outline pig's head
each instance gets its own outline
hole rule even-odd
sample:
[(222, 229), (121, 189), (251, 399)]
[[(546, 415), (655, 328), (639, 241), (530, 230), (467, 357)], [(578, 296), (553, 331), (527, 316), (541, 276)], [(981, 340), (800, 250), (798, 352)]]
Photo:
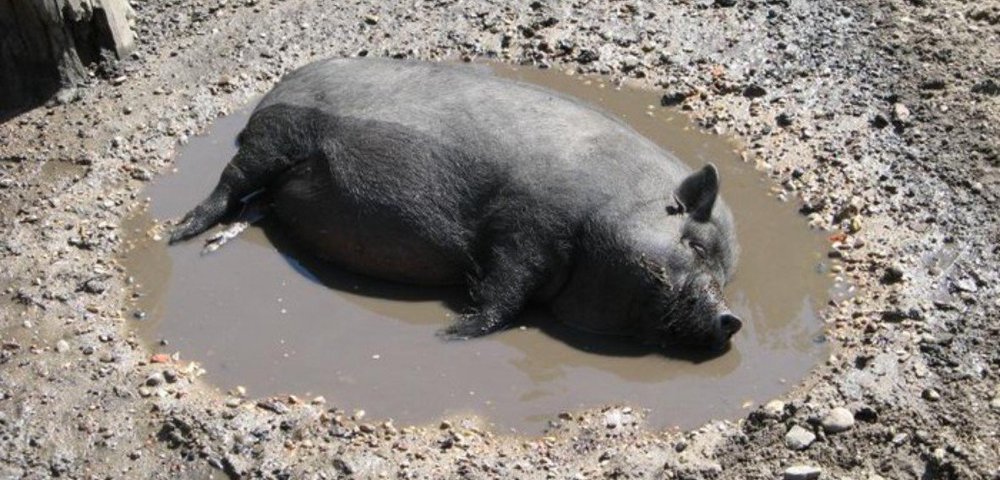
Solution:
[(721, 347), (742, 327), (742, 321), (729, 310), (723, 298), (722, 289), (732, 275), (737, 254), (731, 215), (728, 209), (718, 205), (719, 177), (717, 169), (711, 164), (685, 178), (673, 194), (674, 205), (667, 207), (668, 229), (652, 228), (652, 238), (639, 238), (638, 290), (634, 299), (632, 316), (636, 324), (636, 333), (646, 342), (663, 345), (676, 344)]
[[(732, 275), (737, 255), (731, 212), (718, 200), (719, 174), (711, 164), (685, 178), (666, 200), (644, 205), (623, 215), (620, 222), (612, 222), (614, 233), (605, 229), (603, 243), (578, 265), (562, 302), (555, 302), (557, 315), (582, 328), (610, 333), (632, 334), (644, 343), (666, 346), (678, 345), (722, 349), (743, 324), (729, 309), (722, 296), (722, 288)], [(570, 301), (577, 301), (577, 308), (571, 307)]]

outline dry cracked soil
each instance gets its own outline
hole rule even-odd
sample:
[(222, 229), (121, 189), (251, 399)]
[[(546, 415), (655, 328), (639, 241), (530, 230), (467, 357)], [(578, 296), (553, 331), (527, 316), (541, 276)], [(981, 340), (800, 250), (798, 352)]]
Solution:
[[(997, 204), (1000, 197), (1000, 4), (990, 0), (844, 0), (482, 1), (340, 2), (293, 0), (154, 0), (135, 3), (139, 49), (129, 58), (94, 66), (92, 78), (32, 110), (3, 116), (0, 133), (0, 478), (586, 478), (1000, 479), (1000, 343)], [(623, 405), (560, 414), (543, 436), (521, 437), (492, 432), (474, 418), (457, 418), (427, 427), (368, 421), (317, 399), (247, 397), (239, 392), (220, 392), (200, 379), (197, 364), (138, 340), (127, 303), (134, 290), (116, 258), (124, 247), (122, 221), (143, 204), (144, 183), (171, 169), (175, 148), (219, 117), (269, 89), (284, 73), (317, 57), (366, 55), (456, 61), (489, 60), (597, 74), (662, 93), (664, 106), (683, 110), (703, 128), (741, 140), (744, 158), (769, 178), (776, 201), (800, 202), (803, 222), (828, 231), (833, 270), (857, 291), (831, 302), (824, 315), (832, 355), (789, 394), (749, 409), (743, 418), (712, 422), (692, 431), (654, 431), (643, 427), (643, 413)]]

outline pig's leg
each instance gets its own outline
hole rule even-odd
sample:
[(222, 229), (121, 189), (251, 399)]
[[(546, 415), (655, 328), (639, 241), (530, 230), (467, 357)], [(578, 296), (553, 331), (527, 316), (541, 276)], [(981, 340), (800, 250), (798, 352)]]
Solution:
[(470, 292), (474, 305), (471, 312), (463, 315), (454, 323), (441, 331), (440, 336), (447, 339), (464, 339), (482, 336), (509, 327), (523, 309), (525, 305), (550, 276), (552, 252), (538, 244), (524, 239), (517, 235), (511, 235), (506, 240), (494, 246), (486, 261), (481, 263), (481, 276), (470, 280)]
[(266, 187), (270, 181), (292, 164), (289, 160), (253, 146), (241, 146), (239, 151), (224, 169), (216, 186), (207, 198), (184, 216), (175, 226), (168, 241), (173, 244), (193, 237), (207, 230), (238, 210), (244, 198)]

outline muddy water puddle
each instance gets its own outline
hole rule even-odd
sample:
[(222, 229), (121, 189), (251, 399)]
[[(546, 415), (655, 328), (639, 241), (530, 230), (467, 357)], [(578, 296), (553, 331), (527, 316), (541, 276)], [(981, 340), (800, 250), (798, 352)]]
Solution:
[(434, 335), (466, 301), (461, 291), (400, 286), (354, 275), (311, 259), (307, 253), (296, 251), (266, 218), (214, 253), (203, 255), (201, 238), (169, 248), (144, 234), (153, 219), (164, 220), (182, 215), (212, 189), (223, 167), (235, 152), (234, 138), (250, 116), (251, 107), (218, 120), (206, 136), (194, 138), (180, 149), (176, 173), (161, 177), (150, 186), (151, 206), (131, 221), (128, 227), (133, 246), (124, 259), (140, 293), (134, 325), (157, 351), (175, 352), (206, 367), (208, 379), (224, 390), (244, 385), (252, 396), (291, 394), (302, 396), (323, 395), (331, 404), (348, 411), (364, 409), (371, 418), (392, 418), (398, 423), (428, 423), (445, 415), (470, 412), (481, 415), (498, 428), (538, 434), (559, 412), (622, 403), (648, 409), (651, 428), (695, 427), (711, 419), (733, 417), (745, 409), (781, 395), (825, 355), (817, 311), (828, 298), (829, 279), (817, 271), (826, 251), (823, 237), (809, 230), (793, 206), (769, 197), (767, 181), (734, 154), (734, 145), (720, 137), (698, 132), (677, 110), (660, 107), (654, 92), (614, 88), (598, 79), (580, 78), (553, 71), (499, 67), (498, 74), (551, 88), (587, 101), (617, 115), (694, 168), (712, 160), (722, 171), (722, 195), (734, 212), (742, 254), (734, 282), (725, 289), (731, 306), (745, 321), (729, 352), (711, 359), (672, 357), (636, 346), (625, 340), (584, 334), (554, 325), (541, 310), (525, 314), (522, 326), (481, 339), (446, 343)]

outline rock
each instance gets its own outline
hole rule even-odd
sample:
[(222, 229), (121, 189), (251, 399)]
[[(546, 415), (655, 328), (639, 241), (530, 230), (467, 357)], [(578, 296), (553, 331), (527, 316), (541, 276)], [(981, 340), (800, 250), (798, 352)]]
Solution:
[(764, 88), (756, 84), (752, 84), (744, 88), (742, 95), (747, 98), (757, 98), (765, 96), (767, 92)]
[(783, 415), (785, 407), (785, 402), (778, 400), (772, 400), (763, 406), (763, 410), (767, 415), (775, 418), (779, 418)]
[(376, 15), (369, 14), (364, 17), (364, 22), (369, 25), (374, 25), (378, 23), (380, 18)]
[(876, 128), (881, 129), (889, 125), (889, 121), (884, 115), (880, 114), (875, 114), (872, 118), (870, 122), (871, 125)]
[(967, 278), (965, 279), (961, 279), (954, 282), (955, 287), (959, 290), (965, 292), (974, 293), (978, 291), (978, 288), (976, 284), (973, 280)]
[(986, 79), (974, 85), (971, 90), (974, 93), (989, 95), (993, 96), (1000, 95), (1000, 85), (995, 80), (991, 79)]
[(99, 294), (104, 292), (108, 290), (109, 286), (107, 281), (103, 278), (93, 278), (86, 281), (83, 286), (83, 290), (88, 293), (95, 294)]
[(159, 385), (164, 382), (164, 375), (158, 372), (156, 372), (151, 374), (146, 378), (145, 383), (148, 386), (154, 387)]
[(783, 475), (784, 480), (811, 480), (818, 479), (823, 471), (820, 468), (806, 465), (795, 465), (784, 470)]
[(887, 284), (893, 284), (901, 282), (904, 278), (904, 272), (901, 266), (897, 265), (894, 265), (887, 267), (881, 279), (882, 283)]
[(600, 55), (594, 50), (585, 49), (581, 51), (578, 55), (576, 59), (578, 63), (584, 64), (588, 64), (596, 61), (600, 59)]
[(738, 0), (715, 0), (715, 5), (719, 7), (732, 7), (736, 5), (737, 1)]
[(838, 407), (831, 410), (821, 421), (822, 426), (825, 432), (830, 433), (838, 433), (848, 430), (854, 426), (855, 422), (854, 416), (850, 410), (842, 407)]
[(942, 90), (946, 88), (946, 83), (945, 79), (941, 78), (932, 78), (924, 81), (920, 83), (920, 88), (926, 90)]
[(179, 379), (177, 372), (171, 369), (165, 369), (162, 373), (164, 380), (169, 383), (174, 383)]
[(55, 346), (55, 350), (60, 353), (62, 353), (66, 352), (69, 348), (69, 343), (64, 340), (60, 340), (56, 342)]
[(783, 127), (789, 127), (794, 123), (795, 119), (795, 114), (788, 112), (782, 112), (775, 119), (778, 126)]
[(925, 400), (932, 402), (936, 402), (936, 401), (940, 400), (940, 394), (936, 390), (932, 388), (928, 388), (923, 391), (922, 396)]
[(170, 363), (171, 359), (170, 355), (163, 353), (159, 353), (151, 356), (150, 361), (152, 363)]
[(661, 106), (674, 106), (678, 105), (682, 103), (688, 98), (688, 94), (679, 90), (671, 90), (664, 94), (661, 98)]
[(640, 59), (634, 55), (626, 55), (620, 60), (622, 67), (623, 71), (630, 71), (636, 69), (640, 64)]
[(816, 437), (812, 432), (798, 425), (794, 425), (785, 435), (785, 444), (789, 449), (796, 450), (803, 450), (807, 448), (815, 441)]
[(56, 93), (55, 100), (58, 105), (63, 105), (71, 103), (80, 99), (81, 98), (80, 93), (78, 89), (70, 87), (71, 88), (65, 88)]
[(263, 409), (268, 410), (279, 415), (284, 414), (289, 412), (290, 410), (285, 404), (279, 401), (273, 400), (262, 400), (256, 404), (257, 406)]
[(893, 119), (897, 122), (901, 124), (906, 124), (910, 123), (911, 119), (911, 113), (909, 109), (904, 104), (900, 103), (893, 104)]

